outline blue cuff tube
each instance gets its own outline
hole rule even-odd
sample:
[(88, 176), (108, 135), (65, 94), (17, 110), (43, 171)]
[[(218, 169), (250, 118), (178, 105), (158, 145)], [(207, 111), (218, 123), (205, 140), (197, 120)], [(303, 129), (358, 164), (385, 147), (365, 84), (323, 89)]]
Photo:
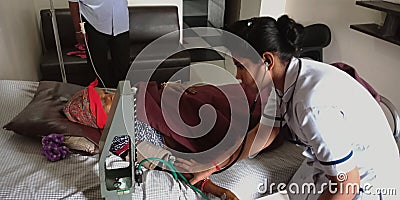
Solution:
[(348, 160), (352, 157), (353, 153), (353, 151), (351, 151), (348, 155), (343, 158), (333, 161), (327, 161), (329, 162), (322, 161), (318, 161), (323, 165), (334, 165), (342, 163)]

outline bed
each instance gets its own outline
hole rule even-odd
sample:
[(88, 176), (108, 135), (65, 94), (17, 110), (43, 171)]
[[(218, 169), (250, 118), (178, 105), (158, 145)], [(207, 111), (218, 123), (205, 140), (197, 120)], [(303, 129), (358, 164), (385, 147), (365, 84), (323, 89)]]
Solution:
[[(0, 153), (2, 157), (0, 172), (0, 199), (101, 199), (99, 180), (98, 155), (86, 156), (79, 154), (72, 154), (65, 159), (55, 162), (50, 162), (41, 153), (41, 143), (36, 140), (2, 129), (0, 133)], [(232, 191), (241, 199), (255, 199), (274, 193), (275, 189), (261, 192), (259, 187), (264, 183), (287, 183), (305, 158), (301, 154), (302, 148), (289, 143), (283, 143), (283, 145), (271, 151), (262, 153), (252, 159), (246, 159), (237, 163), (227, 170), (219, 174), (215, 174), (210, 177), (215, 183)], [(182, 182), (174, 180), (170, 174), (162, 171), (148, 170), (144, 174), (143, 183), (134, 187), (133, 199), (203, 199), (199, 195)], [(1, 128), (17, 115), (32, 99), (39, 84), (39, 82), (0, 80), (0, 122)], [(213, 199), (220, 199), (214, 196)]]

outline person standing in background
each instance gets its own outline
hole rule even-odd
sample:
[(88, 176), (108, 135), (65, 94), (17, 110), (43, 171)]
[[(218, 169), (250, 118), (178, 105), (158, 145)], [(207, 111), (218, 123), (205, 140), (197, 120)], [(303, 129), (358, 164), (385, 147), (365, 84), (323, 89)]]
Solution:
[[(111, 1), (107, 0), (68, 0), (75, 31), (76, 31), (76, 40), (78, 44), (85, 45), (85, 36), (87, 40), (88, 51), (87, 55), (88, 63), (94, 66), (99, 76), (104, 87), (116, 87), (119, 80), (123, 80), (128, 72), (130, 59), (129, 38), (129, 17), (128, 4), (127, 0), (115, 0)], [(80, 24), (82, 21), (84, 24), (86, 35), (82, 32)], [(111, 63), (109, 63), (109, 54), (111, 57)]]

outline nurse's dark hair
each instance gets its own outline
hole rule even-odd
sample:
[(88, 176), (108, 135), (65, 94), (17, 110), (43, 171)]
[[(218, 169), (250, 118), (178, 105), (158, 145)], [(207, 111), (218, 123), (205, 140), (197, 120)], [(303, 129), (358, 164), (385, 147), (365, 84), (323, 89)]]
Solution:
[[(273, 52), (278, 53), (279, 58), (284, 61), (289, 61), (293, 56), (297, 57), (303, 38), (303, 26), (287, 16), (288, 15), (283, 15), (276, 20), (270, 17), (260, 17), (243, 20), (238, 21), (226, 27), (226, 31), (230, 32), (238, 36), (250, 44), (261, 57), (266, 52)], [(235, 55), (246, 58), (245, 48), (236, 48), (233, 49), (239, 49), (239, 52), (231, 52)], [(255, 61), (253, 57), (249, 59)]]

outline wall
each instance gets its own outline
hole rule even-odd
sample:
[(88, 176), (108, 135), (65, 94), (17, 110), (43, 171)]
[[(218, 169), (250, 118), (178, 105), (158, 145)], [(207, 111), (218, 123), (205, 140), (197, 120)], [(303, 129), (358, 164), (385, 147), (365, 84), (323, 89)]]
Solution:
[(33, 0), (18, 1), (14, 0), (1, 0), (0, 3), (0, 79), (27, 80), (38, 80), (38, 71), (40, 52), (40, 46), (39, 33), (37, 29), (37, 22), (35, 19), (35, 12)]
[[(33, 0), (35, 4), (35, 7), (37, 11), (38, 14), (41, 9), (49, 9), (50, 7), (50, 0)], [(68, 8), (68, 0), (53, 0), (53, 4), (55, 8)]]
[(241, 0), (241, 4), (240, 19), (246, 19), (254, 17), (259, 16), (260, 12), (261, 0)]
[(347, 63), (353, 66), (357, 69), (361, 76), (377, 89), (377, 91), (391, 100), (399, 110), (400, 108), (400, 94), (399, 90), (400, 82), (400, 67), (399, 62), (400, 46), (392, 44), (353, 30), (349, 28), (350, 24), (365, 23), (375, 22), (381, 24), (384, 18), (381, 12), (355, 5), (355, 1), (343, 0), (287, 0), (286, 11), (291, 17), (305, 25), (320, 22), (327, 24), (331, 28), (332, 34), (332, 42), (326, 49), (324, 53), (325, 61), (329, 63), (339, 61)]
[(280, 1), (272, 0), (242, 0), (241, 3), (240, 19), (246, 19), (259, 16), (270, 16), (276, 18), (282, 15), (285, 11), (286, 0), (278, 0)]
[(280, 1), (272, 0), (263, 0), (261, 1), (260, 16), (270, 16), (276, 19), (277, 18), (286, 12), (285, 11), (286, 0), (278, 0)]
[[(35, 9), (37, 14), (36, 15), (37, 21), (38, 19), (38, 24), (40, 24), (40, 10), (45, 9), (50, 9), (50, 0), (33, 0), (35, 4)], [(60, 8), (68, 8), (68, 0), (52, 0), (55, 9)]]

